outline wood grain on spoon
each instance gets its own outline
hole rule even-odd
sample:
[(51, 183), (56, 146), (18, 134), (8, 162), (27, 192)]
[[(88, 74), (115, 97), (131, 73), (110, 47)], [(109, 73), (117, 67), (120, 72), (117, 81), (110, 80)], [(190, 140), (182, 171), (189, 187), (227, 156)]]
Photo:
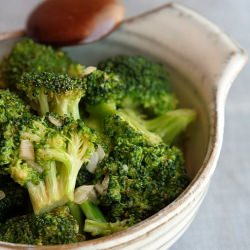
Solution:
[(86, 43), (98, 40), (112, 31), (120, 24), (124, 16), (124, 7), (119, 0), (46, 0), (33, 11), (27, 21), (27, 35), (40, 42), (43, 43), (55, 45), (67, 45), (79, 43)]

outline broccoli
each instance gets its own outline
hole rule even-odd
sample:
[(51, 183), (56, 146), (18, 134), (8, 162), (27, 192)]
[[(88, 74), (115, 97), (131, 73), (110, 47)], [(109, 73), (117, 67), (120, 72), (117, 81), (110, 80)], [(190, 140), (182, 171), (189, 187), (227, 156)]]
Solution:
[[(177, 148), (168, 146), (165, 144), (151, 145), (142, 134), (132, 130), (130, 126), (118, 117), (114, 117), (115, 121), (114, 123), (109, 122), (106, 130), (113, 139), (114, 147), (108, 158), (104, 159), (98, 166), (96, 170), (96, 183), (100, 183), (107, 176), (109, 180), (108, 188), (106, 192), (100, 193), (99, 198), (101, 207), (110, 221), (121, 221), (125, 219), (129, 221), (128, 223), (132, 224), (146, 218), (161, 209), (172, 201), (185, 189), (189, 182), (189, 179), (184, 168), (183, 157), (181, 151)], [(113, 124), (117, 124), (116, 128)], [(119, 133), (123, 130), (123, 134)]]
[(104, 72), (105, 71), (97, 70), (98, 69), (94, 70), (90, 73), (86, 75), (85, 74), (84, 80), (87, 87), (86, 92), (86, 94), (83, 100), (85, 104), (86, 105), (90, 106), (94, 106), (103, 103), (111, 103), (117, 104), (123, 97), (125, 93), (124, 90), (124, 85), (116, 74), (110, 73), (109, 74)]
[(75, 63), (70, 59), (66, 53), (60, 50), (54, 50), (52, 47), (43, 45), (36, 43), (30, 39), (23, 39), (15, 44), (10, 53), (2, 62), (1, 69), (3, 80), (9, 83), (10, 87), (15, 88), (15, 86), (19, 81), (23, 73), (28, 72), (34, 72), (38, 73), (43, 72), (53, 72), (65, 74), (69, 74), (74, 77), (83, 77), (84, 68), (82, 65)]
[(14, 182), (8, 177), (10, 176), (2, 175), (0, 177), (0, 190), (2, 194), (2, 196), (0, 200), (0, 222), (3, 222), (9, 218), (12, 217), (20, 215), (25, 214), (27, 209), (28, 197), (27, 191), (19, 185)]
[[(127, 126), (131, 126), (131, 131), (135, 130), (139, 133), (143, 134), (147, 141), (154, 145), (164, 142), (168, 144), (172, 144), (177, 137), (186, 129), (189, 124), (195, 120), (196, 116), (196, 112), (190, 109), (178, 109), (171, 111), (165, 113), (154, 118), (146, 118), (140, 113), (135, 110), (131, 109), (117, 109), (112, 105), (103, 103), (95, 106), (89, 106), (88, 110), (90, 113), (90, 117), (86, 121), (90, 127), (92, 127), (98, 131), (103, 140), (107, 142), (106, 144), (110, 146), (112, 141), (108, 140), (105, 131), (105, 122), (112, 122), (113, 125), (110, 124), (110, 129), (114, 126), (120, 126), (119, 121), (116, 124), (116, 119), (126, 122)], [(119, 133), (123, 133), (123, 127), (119, 127)], [(107, 117), (114, 117), (114, 119), (110, 119)]]
[(70, 213), (68, 207), (64, 206), (56, 209), (50, 212), (39, 215), (30, 214), (17, 217), (9, 219), (6, 223), (0, 225), (0, 240), (15, 243), (35, 245), (47, 245), (64, 244), (77, 242), (81, 240), (84, 240), (84, 236), (79, 234), (79, 228), (77, 222)]
[(174, 94), (173, 95), (170, 91), (169, 77), (164, 68), (161, 64), (153, 62), (145, 57), (139, 56), (125, 56), (121, 55), (110, 58), (98, 64), (98, 69), (105, 71), (107, 73), (115, 73), (121, 80), (124, 85), (125, 92), (124, 99), (122, 102), (122, 106), (126, 108), (137, 108), (145, 110), (147, 114), (154, 115), (159, 115), (165, 113), (166, 111), (175, 109), (178, 101)]
[(79, 119), (80, 117), (78, 104), (85, 93), (85, 86), (83, 80), (77, 79), (72, 78), (65, 74), (52, 73), (46, 72), (40, 73), (24, 73), (20, 81), (17, 85), (18, 89), (25, 92), (26, 95), (29, 100), (31, 105), (40, 115), (44, 115), (48, 112), (54, 112), (60, 115), (66, 115), (71, 116), (75, 119)]
[[(129, 123), (131, 127), (141, 133), (153, 144), (157, 144), (163, 141), (166, 143), (171, 144), (181, 132), (183, 132), (190, 123), (194, 120), (196, 115), (193, 110), (185, 109), (170, 110), (165, 107), (165, 112), (163, 107), (157, 116), (156, 114), (152, 117), (142, 109), (138, 108), (135, 100), (127, 101), (132, 97), (138, 100), (140, 99), (139, 95), (143, 95), (142, 91), (137, 93), (138, 98), (135, 98), (135, 93), (131, 94), (120, 79), (124, 79), (120, 75), (116, 77), (113, 73), (106, 73), (99, 70), (94, 71), (85, 78), (86, 84), (86, 95), (83, 99), (87, 110), (89, 113), (89, 117), (85, 119), (89, 126), (94, 128), (98, 133), (102, 140), (107, 142), (108, 148), (110, 147), (110, 142), (103, 132), (103, 126), (105, 117), (116, 115)], [(151, 69), (158, 73), (165, 74), (161, 66), (157, 64)], [(141, 57), (137, 58), (138, 60), (132, 57), (132, 64), (140, 63)], [(158, 101), (158, 96), (152, 94), (152, 98)], [(146, 84), (145, 86), (146, 90), (148, 89)], [(95, 97), (97, 93), (98, 98)], [(160, 78), (154, 77), (159, 80)], [(149, 89), (148, 91), (153, 91)]]
[(15, 44), (9, 55), (5, 57), (0, 66), (0, 87), (8, 87), (15, 92), (0, 89), (0, 240), (16, 243), (42, 245), (74, 243), (85, 239), (84, 233), (89, 238), (111, 234), (124, 229), (150, 216), (173, 201), (186, 188), (190, 181), (184, 166), (183, 152), (175, 146), (178, 137), (196, 117), (195, 111), (177, 107), (178, 99), (170, 90), (170, 78), (163, 65), (151, 61), (141, 56), (117, 56), (100, 63), (97, 67), (85, 67), (72, 61), (66, 53), (34, 42), (29, 39), (24, 39)]
[(7, 122), (10, 120), (22, 117), (23, 116), (29, 115), (30, 111), (30, 107), (21, 100), (18, 95), (6, 89), (7, 90), (0, 89), (0, 124), (3, 123)]
[[(51, 113), (48, 119), (35, 117), (16, 120), (5, 125), (2, 134), (2, 138), (0, 148), (1, 153), (0, 160), (1, 169), (10, 175), (13, 180), (19, 184), (27, 188), (29, 193), (34, 212), (37, 214), (48, 211), (73, 199), (76, 180), (79, 170), (83, 164), (88, 162), (91, 155), (95, 149), (96, 135), (82, 122), (66, 117), (54, 122), (59, 117), (51, 119), (52, 115)], [(47, 120), (53, 120), (53, 124)]]
[[(89, 114), (89, 117), (85, 118), (85, 120), (88, 125), (96, 130), (98, 135), (104, 143), (106, 149), (109, 153), (111, 147), (112, 141), (111, 143), (110, 138), (103, 133), (104, 127), (104, 122), (105, 118), (109, 116), (116, 115), (122, 116), (122, 115), (118, 108), (122, 99), (125, 94), (124, 86), (119, 79), (113, 74), (108, 74), (104, 72), (99, 70), (95, 70), (85, 78), (86, 84), (86, 94), (83, 100), (85, 107)], [(162, 140), (158, 136), (153, 134), (149, 131), (144, 130), (145, 134), (149, 139), (153, 141), (159, 142)], [(97, 94), (98, 98), (96, 98), (96, 93), (102, 93), (98, 95)], [(130, 123), (131, 127), (135, 124)], [(141, 126), (140, 129), (144, 129)]]

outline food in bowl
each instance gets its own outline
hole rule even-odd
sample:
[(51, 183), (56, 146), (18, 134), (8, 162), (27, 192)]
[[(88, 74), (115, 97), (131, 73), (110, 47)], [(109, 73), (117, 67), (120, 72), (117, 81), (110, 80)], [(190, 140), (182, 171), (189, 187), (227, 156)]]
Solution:
[(15, 45), (10, 53), (2, 61), (0, 71), (0, 81), (3, 88), (0, 92), (1, 125), (0, 134), (0, 209), (1, 213), (0, 240), (8, 242), (39, 245), (64, 244), (86, 240), (120, 231), (152, 215), (173, 201), (190, 183), (184, 166), (183, 153), (180, 146), (180, 136), (189, 124), (195, 120), (195, 110), (178, 108), (178, 99), (170, 90), (170, 79), (163, 66), (141, 56), (115, 56), (99, 63), (97, 67), (87, 67), (71, 60), (65, 52), (38, 44), (29, 39), (23, 39)]

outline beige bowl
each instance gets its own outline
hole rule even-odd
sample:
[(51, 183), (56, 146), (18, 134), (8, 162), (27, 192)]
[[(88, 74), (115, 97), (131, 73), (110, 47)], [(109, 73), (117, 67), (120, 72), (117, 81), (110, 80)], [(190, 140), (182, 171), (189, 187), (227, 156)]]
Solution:
[[(182, 106), (195, 108), (198, 114), (198, 119), (195, 125), (190, 129), (185, 151), (186, 162), (189, 174), (193, 179), (188, 188), (172, 203), (154, 215), (138, 224), (124, 231), (106, 237), (75, 244), (55, 246), (27, 246), (0, 242), (1, 249), (64, 249), (145, 249), (167, 249), (179, 238), (188, 227), (192, 221), (206, 193), (218, 159), (222, 143), (224, 122), (224, 109), (226, 97), (231, 84), (246, 62), (247, 56), (245, 52), (216, 26), (193, 11), (177, 4), (169, 4), (126, 23), (117, 31), (103, 41), (88, 46), (77, 46), (67, 49), (72, 56), (85, 64), (92, 65), (101, 59), (116, 54), (144, 54), (163, 62), (168, 66), (175, 90), (181, 101)], [(0, 43), (0, 56), (6, 53), (11, 47), (14, 41), (10, 40)]]

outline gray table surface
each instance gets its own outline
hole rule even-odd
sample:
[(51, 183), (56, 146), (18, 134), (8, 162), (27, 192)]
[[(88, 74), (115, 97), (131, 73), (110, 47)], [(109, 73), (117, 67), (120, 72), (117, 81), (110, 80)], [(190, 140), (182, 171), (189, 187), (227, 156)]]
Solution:
[[(223, 147), (217, 169), (213, 178), (210, 189), (193, 223), (182, 237), (171, 249), (174, 250), (221, 250), (241, 250), (250, 249), (250, 142), (250, 104), (249, 100), (250, 92), (250, 67), (247, 65), (232, 87), (228, 97), (226, 108), (226, 118), (224, 140)], [(250, 0), (183, 0), (181, 1), (176, 1), (184, 4), (198, 11), (216, 23), (221, 27), (242, 45), (245, 49), (250, 50)], [(31, 8), (37, 4), (40, 0), (0, 0), (0, 32), (23, 27), (24, 21)], [(127, 6), (127, 15), (129, 16), (167, 2), (163, 0), (123, 0)]]

